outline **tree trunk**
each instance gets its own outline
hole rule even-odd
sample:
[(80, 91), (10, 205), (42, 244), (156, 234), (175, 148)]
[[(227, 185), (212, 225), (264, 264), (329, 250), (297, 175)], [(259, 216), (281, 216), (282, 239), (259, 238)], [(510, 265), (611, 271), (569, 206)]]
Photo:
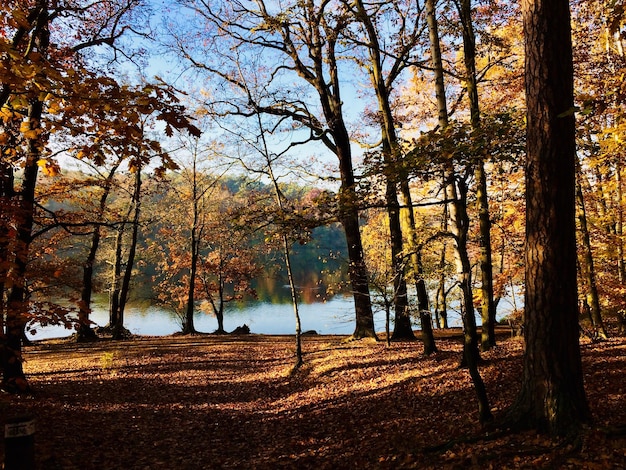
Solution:
[[(6, 312), (5, 295), (5, 290), (7, 286), (7, 279), (10, 263), (10, 241), (8, 228), (11, 220), (13, 211), (12, 206), (12, 199), (14, 195), (14, 179), (12, 166), (6, 162), (0, 160), (0, 358), (3, 356), (3, 352), (5, 337), (5, 323), (4, 321)], [(2, 367), (2, 362), (0, 359), (0, 368)]]
[[(587, 303), (590, 310), (590, 318), (593, 326), (596, 330), (599, 337), (603, 339), (608, 339), (602, 318), (599, 297), (596, 280), (595, 265), (591, 245), (590, 235), (588, 230), (585, 206), (580, 179), (576, 178), (576, 195), (578, 211), (578, 218), (579, 222), (583, 253), (583, 261), (581, 264), (581, 271), (584, 278), (588, 290), (587, 295), (588, 299)], [(580, 167), (577, 161), (576, 164), (577, 174), (580, 175)]]
[(289, 55), (294, 60), (296, 72), (315, 88), (318, 93), (322, 110), (332, 141), (324, 140), (325, 144), (334, 152), (338, 159), (341, 184), (339, 195), (339, 219), (345, 231), (348, 248), (349, 267), (348, 271), (355, 304), (356, 325), (352, 338), (357, 339), (368, 337), (376, 338), (369, 288), (368, 270), (364, 258), (359, 223), (359, 206), (353, 167), (350, 137), (345, 124), (343, 113), (343, 101), (341, 95), (341, 86), (335, 48), (337, 39), (342, 31), (332, 29), (328, 23), (319, 21), (320, 15), (327, 13), (323, 10), (328, 4), (322, 3), (319, 9), (313, 0), (304, 0), (300, 5), (307, 12), (305, 16), (309, 22), (306, 30), (311, 32), (299, 38), (304, 48), (308, 48), (308, 57), (314, 64), (310, 67), (305, 66), (298, 54), (300, 48), (293, 48), (293, 37), (298, 37), (300, 33), (289, 29), (283, 32), (283, 36), (288, 46)]
[(394, 284), (394, 309), (395, 313), (394, 330), (392, 336), (392, 340), (414, 340), (415, 336), (413, 332), (408, 304), (408, 297), (406, 280), (405, 275), (405, 267), (401, 224), (400, 219), (400, 210), (398, 202), (395, 182), (387, 180), (387, 208), (391, 240), (392, 256), (392, 265)]
[(349, 137), (341, 116), (334, 116), (335, 126), (334, 134), (342, 184), (339, 193), (339, 205), (340, 219), (346, 235), (349, 263), (348, 272), (355, 304), (356, 324), (352, 338), (360, 339), (368, 337), (376, 338), (369, 288), (369, 279), (367, 267), (365, 262), (360, 232), (358, 200), (352, 162)]
[(493, 271), (491, 237), (491, 224), (487, 193), (487, 186), (486, 175), (483, 161), (476, 161), (475, 175), (477, 187), (476, 197), (479, 203), (480, 260), (481, 286), (481, 350), (486, 351), (496, 346), (495, 326), (496, 322), (496, 304), (494, 299), (493, 280)]
[[(462, 292), (462, 315), (464, 334), (464, 347), (463, 362), (468, 367), (477, 396), (478, 401), (479, 421), (484, 422), (492, 419), (485, 386), (478, 370), (479, 353), (471, 285), (471, 266), (467, 251), (467, 237), (469, 226), (466, 202), (467, 188), (463, 180), (456, 181), (457, 177), (454, 170), (452, 162), (448, 162), (444, 171), (445, 185), (445, 192), (451, 223), (451, 231), (454, 236), (455, 244), (455, 257), (457, 268), (458, 281)], [(431, 45), (432, 62), (435, 75), (436, 96), (438, 107), (438, 118), (439, 126), (444, 130), (448, 125), (448, 117), (443, 70), (434, 0), (426, 0), (425, 4)], [(457, 183), (460, 189), (457, 194)]]
[(575, 135), (572, 55), (569, 4), (568, 0), (522, 0), (526, 52), (527, 151), (526, 174), (526, 281), (524, 326), (526, 347), (524, 355), (521, 390), (507, 417), (517, 425), (561, 435), (577, 432), (582, 424), (589, 420), (590, 414), (583, 386), (582, 366), (580, 353), (577, 296), (575, 222)]
[(423, 274), (423, 265), (421, 251), (412, 254), (415, 257), (414, 264), (417, 268), (415, 275), (416, 277), (416, 283), (415, 283), (421, 329), (421, 334), (425, 355), (429, 355), (438, 351), (435, 341), (433, 329), (427, 290)]
[[(211, 297), (211, 303), (213, 304), (213, 308), (217, 319), (218, 327), (215, 333), (220, 334), (225, 334), (226, 332), (224, 325), (224, 304), (223, 291), (224, 293), (223, 287), (220, 287), (219, 293), (219, 297), (218, 306), (215, 305)], [(220, 278), (220, 286), (224, 286), (223, 285)]]
[(341, 221), (345, 231), (350, 263), (348, 271), (355, 303), (356, 321), (355, 330), (352, 336), (355, 339), (360, 339), (368, 337), (376, 338), (371, 302), (369, 291), (367, 269), (364, 260), (358, 221), (358, 214), (354, 211), (343, 216)]
[[(22, 338), (27, 320), (28, 308), (26, 297), (26, 271), (29, 258), (32, 233), (34, 223), (35, 191), (38, 174), (38, 163), (40, 156), (41, 143), (38, 138), (28, 138), (28, 151), (23, 174), (22, 188), (19, 194), (14, 195), (17, 211), (15, 218), (17, 229), (13, 267), (11, 271), (11, 278), (12, 286), (8, 296), (6, 312), (5, 339), (2, 357), (2, 367), (3, 371), (2, 388), (10, 392), (29, 392), (30, 388), (25, 376), (22, 365)], [(30, 130), (37, 130), (41, 128), (40, 123), (43, 110), (43, 103), (38, 100), (33, 100), (28, 109), (28, 121)]]
[[(297, 290), (294, 281), (288, 239), (286, 235), (283, 235), (283, 246), (285, 258), (285, 264), (287, 271), (295, 320), (295, 340), (296, 354), (295, 352), (296, 359), (293, 370), (297, 369), (303, 365), (302, 342), (301, 338), (302, 334), (301, 321), (298, 306)], [(282, 207), (282, 201), (279, 193), (277, 197), (281, 201), (280, 204)]]
[(126, 217), (118, 227), (117, 230), (115, 245), (115, 253), (113, 265), (113, 272), (112, 283), (109, 298), (109, 327), (113, 328), (120, 322), (119, 315), (119, 307), (121, 283), (122, 260), (123, 250), (123, 238), (127, 221), (130, 216), (131, 207)]
[[(493, 295), (493, 273), (490, 228), (491, 229), (489, 206), (487, 192), (487, 180), (482, 155), (475, 155), (474, 172), (476, 183), (476, 197), (479, 207), (480, 255), (481, 291), (481, 317), (482, 321), (481, 336), (481, 347), (483, 351), (488, 350), (496, 345), (495, 333), (496, 311)], [(457, 4), (462, 24), (464, 50), (465, 78), (465, 84), (470, 104), (470, 117), (472, 129), (477, 132), (480, 128), (480, 110), (477, 84), (476, 65), (475, 38), (471, 8), (471, 0), (460, 0), (460, 4)]]
[[(447, 241), (444, 239), (442, 246), (441, 255), (439, 263), (440, 275), (436, 295), (436, 304), (435, 311), (437, 328), (449, 329), (447, 310), (447, 295), (445, 270), (446, 266), (446, 261)], [(445, 233), (448, 231), (448, 218), (447, 203), (444, 207), (441, 228), (442, 232)]]
[(114, 339), (122, 339), (124, 331), (124, 317), (125, 307), (129, 297), (130, 288), (130, 284), (132, 277), (132, 273), (138, 240), (138, 233), (140, 220), (141, 206), (141, 164), (136, 167), (135, 182), (135, 186), (133, 198), (134, 208), (130, 246), (120, 290), (117, 322), (113, 327), (112, 335)]
[(624, 224), (623, 209), (623, 190), (622, 167), (620, 159), (619, 155), (615, 170), (616, 179), (617, 201), (617, 219), (615, 232), (615, 242), (617, 247), (618, 277), (622, 284), (626, 284), (626, 262), (624, 254), (623, 231)]
[[(90, 325), (91, 299), (93, 288), (93, 273), (95, 261), (101, 237), (101, 226), (97, 224), (92, 235), (90, 250), (83, 266), (83, 281), (81, 291), (81, 300), (79, 308), (79, 327), (76, 338), (78, 342), (88, 341), (96, 339), (96, 335)], [(104, 183), (103, 192), (100, 199), (98, 210), (98, 222), (102, 222), (107, 202), (114, 176), (118, 168), (120, 163), (116, 163), (111, 169)]]
[[(193, 218), (190, 236), (190, 245), (191, 255), (189, 277), (187, 291), (187, 298), (185, 316), (183, 323), (182, 334), (197, 334), (194, 323), (195, 299), (195, 290), (197, 271), (197, 266), (199, 261), (200, 249), (200, 241), (198, 235), (199, 208), (197, 176), (196, 155), (194, 154), (192, 173), (192, 188)], [(218, 325), (218, 332), (220, 329)]]
[(389, 95), (393, 80), (388, 85), (385, 79), (381, 55), (381, 48), (378, 41), (378, 34), (362, 1), (358, 0), (355, 4), (357, 8), (357, 15), (365, 27), (369, 40), (368, 52), (370, 61), (369, 74), (377, 99), (378, 109), (382, 118), (380, 123), (382, 140), (382, 154), (385, 167), (388, 171), (384, 171), (386, 180), (385, 203), (388, 217), (392, 256), (391, 260), (394, 283), (394, 301), (395, 319), (392, 340), (414, 340), (415, 336), (413, 332), (408, 304), (408, 297), (405, 270), (403, 239), (397, 184), (398, 180), (396, 167), (400, 161), (400, 148), (395, 130), (394, 119), (391, 108)]
[[(455, 253), (455, 261), (459, 286), (462, 294), (461, 307), (466, 349), (464, 357), (466, 359), (468, 354), (473, 355), (473, 362), (479, 362), (478, 340), (472, 290), (471, 265), (467, 250), (469, 219), (467, 212), (467, 187), (462, 180), (458, 180), (458, 194), (457, 191), (457, 184), (448, 182), (446, 186), (446, 196), (448, 200), (453, 201), (450, 205), (449, 210), (451, 221), (451, 226), (450, 230), (454, 236), (456, 248)], [(448, 179), (455, 178), (454, 171), (448, 171)]]

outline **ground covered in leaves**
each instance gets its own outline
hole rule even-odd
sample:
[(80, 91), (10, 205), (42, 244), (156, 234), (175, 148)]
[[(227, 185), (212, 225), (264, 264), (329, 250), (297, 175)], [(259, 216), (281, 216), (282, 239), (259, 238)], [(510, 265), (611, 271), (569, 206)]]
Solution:
[[(487, 434), (477, 423), (476, 401), (467, 370), (458, 369), (461, 347), (459, 337), (438, 338), (439, 353), (423, 358), (421, 342), (384, 343), (367, 340), (347, 342), (340, 336), (304, 336), (304, 366), (293, 375), (294, 339), (289, 336), (210, 336), (144, 338), (115, 342), (109, 340), (77, 345), (58, 341), (43, 342), (25, 348), (25, 368), (35, 392), (27, 397), (0, 395), (0, 425), (9, 417), (30, 413), (36, 420), (35, 440), (37, 469), (246, 469), (306, 468), (325, 469), (350, 468), (626, 468), (626, 435), (612, 431), (626, 424), (626, 339), (621, 338), (599, 343), (582, 342), (586, 387), (595, 422), (578, 442), (557, 443), (535, 434)], [(484, 354), (481, 369), (495, 414), (503, 410), (514, 399), (520, 380), (522, 342), (504, 335), (496, 349)]]

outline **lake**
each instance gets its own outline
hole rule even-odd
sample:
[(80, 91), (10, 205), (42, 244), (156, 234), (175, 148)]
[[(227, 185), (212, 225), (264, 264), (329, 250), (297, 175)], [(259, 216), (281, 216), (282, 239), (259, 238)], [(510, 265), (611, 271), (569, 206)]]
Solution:
[[(226, 331), (231, 331), (244, 324), (250, 327), (251, 333), (264, 334), (295, 334), (295, 321), (292, 304), (286, 303), (274, 303), (259, 301), (251, 301), (235, 306), (227, 306), (224, 317), (224, 327)], [(303, 303), (299, 305), (302, 331), (313, 330), (320, 334), (350, 335), (354, 332), (355, 324), (354, 303), (351, 296), (338, 295), (324, 302)], [(125, 311), (125, 325), (133, 334), (153, 336), (169, 335), (181, 330), (179, 319), (173, 310), (147, 304), (130, 304)], [(38, 327), (35, 335), (27, 334), (33, 340), (68, 336), (73, 332), (61, 326)], [(201, 332), (213, 332), (218, 328), (215, 316), (197, 312), (194, 319), (196, 329)], [(102, 327), (108, 323), (108, 305), (103, 300), (95, 300), (91, 320)], [(384, 313), (376, 313), (375, 318), (376, 331), (383, 331), (385, 323)]]
[[(224, 327), (226, 331), (233, 331), (237, 326), (247, 325), (252, 333), (274, 335), (295, 333), (295, 320), (291, 303), (273, 303), (269, 301), (252, 300), (247, 302), (227, 306), (224, 317)], [(325, 301), (303, 302), (299, 305), (302, 331), (314, 330), (319, 334), (351, 335), (354, 331), (355, 325), (354, 303), (351, 295), (337, 295)], [(172, 334), (181, 330), (179, 318), (173, 310), (143, 302), (128, 305), (125, 311), (125, 326), (132, 334), (150, 336), (162, 336)], [(98, 294), (93, 302), (91, 320), (101, 327), (108, 323), (108, 304), (105, 296)], [(35, 335), (28, 333), (29, 339), (36, 340), (69, 336), (73, 331), (60, 326), (38, 327)], [(196, 331), (209, 333), (217, 330), (217, 320), (213, 315), (197, 312), (194, 318)], [(508, 295), (498, 305), (498, 319), (511, 312), (514, 306), (514, 297)], [(385, 328), (385, 312), (375, 310), (374, 318), (376, 332), (382, 332)], [(452, 304), (448, 311), (449, 325), (456, 327), (461, 326), (460, 316)], [(477, 314), (477, 321), (480, 325), (480, 318)]]

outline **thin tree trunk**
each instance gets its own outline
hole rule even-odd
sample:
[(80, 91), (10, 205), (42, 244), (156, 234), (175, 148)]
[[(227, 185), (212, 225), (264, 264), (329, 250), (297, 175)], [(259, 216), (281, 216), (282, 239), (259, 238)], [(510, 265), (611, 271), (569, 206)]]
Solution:
[[(283, 250), (285, 265), (287, 272), (295, 320), (295, 336), (296, 360), (292, 370), (295, 371), (303, 365), (302, 342), (302, 332), (297, 289), (295, 284), (291, 260), (289, 239), (286, 231), (288, 226), (281, 226), (282, 234)], [(286, 206), (284, 200), (284, 196), (279, 186), (278, 179), (274, 172), (273, 163), (271, 153), (267, 143), (263, 123), (260, 114), (256, 115), (262, 142), (262, 152), (266, 161), (267, 169), (267, 174), (270, 178), (272, 182), (276, 204), (282, 217), (286, 215)]]
[(111, 289), (109, 299), (109, 328), (113, 329), (119, 322), (119, 307), (121, 283), (122, 262), (123, 248), (123, 238), (127, 221), (130, 216), (131, 207), (129, 207), (129, 211), (127, 214), (125, 219), (118, 225), (115, 243), (115, 253), (113, 267), (113, 273)]
[[(599, 297), (596, 280), (595, 268), (588, 227), (584, 199), (580, 182), (580, 176), (576, 180), (576, 194), (578, 213), (578, 217), (580, 228), (583, 252), (583, 266), (581, 266), (582, 275), (584, 275), (588, 291), (587, 295), (588, 299), (589, 312), (592, 324), (597, 331), (598, 336), (603, 339), (607, 339), (607, 335), (602, 318)], [(580, 175), (580, 165), (576, 162), (577, 173)]]
[(285, 258), (285, 263), (287, 270), (288, 278), (290, 289), (295, 320), (295, 333), (296, 361), (293, 368), (295, 370), (302, 366), (303, 362), (302, 344), (301, 335), (302, 333), (301, 322), (298, 305), (297, 291), (295, 286), (291, 262), (288, 238), (284, 233), (283, 235), (283, 247)]
[[(190, 243), (191, 255), (187, 297), (185, 316), (183, 323), (182, 334), (196, 334), (194, 322), (195, 300), (195, 288), (197, 272), (197, 267), (199, 259), (200, 241), (198, 235), (198, 224), (199, 216), (196, 155), (194, 154), (192, 173), (192, 191), (193, 213), (193, 218), (190, 236)], [(217, 333), (223, 333), (223, 324), (221, 330), (218, 323), (218, 328)]]
[[(101, 229), (99, 224), (96, 224), (92, 235), (91, 244), (88, 255), (83, 266), (83, 281), (81, 291), (81, 300), (79, 308), (79, 327), (76, 338), (78, 342), (94, 340), (97, 336), (90, 325), (91, 301), (93, 286), (93, 274), (95, 261), (101, 238)], [(110, 192), (114, 176), (120, 164), (118, 161), (111, 169), (104, 183), (103, 190), (99, 203), (98, 210), (98, 222), (102, 222), (106, 207), (106, 203)]]
[[(496, 311), (493, 295), (493, 276), (491, 238), (490, 231), (491, 227), (487, 188), (487, 180), (482, 155), (475, 155), (474, 172), (476, 183), (476, 197), (479, 207), (480, 255), (481, 293), (481, 317), (482, 321), (481, 336), (481, 349), (485, 351), (496, 345), (495, 333)], [(464, 50), (465, 78), (465, 84), (470, 104), (470, 118), (473, 131), (480, 131), (480, 110), (477, 83), (475, 41), (475, 35), (473, 25), (471, 6), (471, 0), (460, 0), (457, 4), (462, 24)]]
[(623, 284), (626, 283), (626, 261), (624, 255), (623, 228), (624, 224), (623, 209), (623, 189), (622, 166), (618, 156), (618, 161), (615, 170), (616, 178), (617, 202), (616, 206), (617, 214), (616, 233), (615, 235), (617, 248), (618, 268), (618, 274), (619, 278)]
[[(446, 261), (447, 242), (445, 239), (442, 244), (441, 256), (440, 258), (439, 265), (440, 273), (438, 286), (436, 294), (436, 305), (435, 310), (437, 327), (445, 329), (449, 328), (447, 310), (447, 295), (446, 282), (447, 278), (445, 273)], [(448, 232), (448, 205), (444, 204), (441, 228), (443, 233)]]
[[(471, 285), (471, 267), (467, 251), (467, 236), (469, 225), (466, 202), (467, 188), (462, 180), (456, 181), (456, 176), (451, 162), (445, 170), (445, 193), (451, 221), (451, 230), (454, 236), (456, 249), (455, 254), (458, 278), (463, 297), (462, 302), (462, 316), (464, 331), (464, 349), (463, 362), (468, 366), (478, 400), (479, 421), (484, 422), (492, 418), (484, 383), (478, 370), (479, 353)], [(444, 130), (448, 125), (448, 118), (446, 97), (445, 92), (443, 70), (434, 0), (426, 0), (425, 4), (431, 45), (431, 51), (433, 67), (435, 74), (435, 81), (439, 126)], [(459, 194), (457, 194), (457, 182), (459, 186)]]
[(130, 285), (138, 241), (138, 233), (140, 220), (141, 206), (141, 164), (136, 167), (135, 182), (135, 188), (133, 197), (134, 207), (134, 214), (132, 224), (132, 229), (129, 250), (121, 286), (119, 298), (118, 313), (118, 323), (114, 326), (112, 334), (113, 339), (121, 339), (123, 335), (123, 328), (125, 307), (129, 297)]

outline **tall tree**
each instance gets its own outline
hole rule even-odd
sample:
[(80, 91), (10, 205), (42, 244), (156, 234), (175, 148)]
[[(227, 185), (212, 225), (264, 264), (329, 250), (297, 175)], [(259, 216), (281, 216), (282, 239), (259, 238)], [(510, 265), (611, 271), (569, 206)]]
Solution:
[(560, 435), (578, 430), (581, 424), (589, 420), (589, 410), (584, 390), (581, 358), (580, 354), (577, 297), (575, 219), (575, 126), (573, 88), (573, 65), (569, 0), (523, 0), (522, 4), (526, 50), (525, 68), (527, 111), (526, 216), (526, 251), (525, 336), (526, 348), (523, 361), (522, 386), (515, 402), (509, 411), (509, 418), (520, 425)]
[[(211, 2), (204, 0), (180, 0), (208, 23), (213, 35), (205, 51), (194, 51), (179, 35), (177, 45), (181, 55), (197, 68), (220, 78), (231, 87), (240, 91), (246, 100), (236, 104), (230, 92), (227, 101), (221, 104), (231, 108), (229, 112), (244, 115), (259, 112), (291, 119), (295, 128), (307, 128), (310, 132), (309, 140), (321, 142), (337, 157), (341, 184), (338, 200), (338, 217), (344, 228), (348, 245), (349, 273), (355, 305), (356, 323), (353, 338), (376, 337), (359, 224), (359, 204), (350, 137), (346, 121), (342, 91), (343, 76), (339, 66), (342, 38), (350, 16), (339, 2), (299, 1), (281, 5), (279, 10), (274, 3), (257, 0), (250, 2)], [(239, 72), (247, 66), (260, 67), (267, 72), (267, 80), (259, 85), (265, 102), (248, 102), (247, 90), (251, 85), (241, 81)], [(241, 61), (242, 54), (248, 54), (250, 63), (246, 64)], [(277, 64), (268, 72), (267, 64)], [(317, 101), (314, 105), (308, 103), (309, 99)], [(204, 54), (206, 60), (201, 59), (197, 54)], [(261, 64), (258, 60), (272, 60)]]
[[(496, 312), (493, 291), (493, 273), (491, 243), (491, 224), (487, 190), (487, 178), (483, 155), (475, 155), (474, 172), (476, 183), (476, 197), (479, 207), (480, 258), (479, 263), (481, 279), (481, 295), (482, 301), (481, 312), (482, 324), (481, 333), (482, 339), (481, 344), (483, 351), (495, 346), (495, 334)], [(480, 109), (476, 63), (476, 38), (472, 13), (471, 0), (455, 0), (461, 21), (463, 44), (463, 53), (465, 69), (464, 81), (470, 105), (470, 118), (472, 129), (477, 133), (480, 129)]]
[(591, 238), (587, 219), (587, 215), (581, 182), (582, 176), (579, 163), (577, 158), (576, 163), (576, 193), (577, 213), (580, 235), (582, 253), (580, 258), (580, 275), (583, 280), (583, 285), (586, 290), (586, 294), (584, 298), (584, 304), (588, 307), (591, 323), (598, 337), (603, 339), (607, 339), (607, 334), (602, 317), (601, 313), (599, 293), (597, 285), (596, 271), (591, 244)]
[[(417, 248), (416, 226), (408, 177), (399, 170), (402, 160), (402, 147), (396, 128), (398, 124), (393, 112), (392, 98), (399, 79), (408, 66), (413, 64), (412, 56), (421, 39), (421, 6), (412, 2), (396, 2), (386, 9), (377, 4), (358, 1), (351, 4), (355, 16), (363, 29), (362, 34), (354, 39), (355, 43), (364, 45), (366, 50), (365, 59), (356, 60), (368, 73), (376, 98), (378, 112), (376, 120), (381, 132), (381, 151), (384, 163), (383, 174), (386, 180), (385, 193), (392, 252), (392, 265), (395, 272), (394, 281), (394, 297), (395, 319), (393, 339), (414, 339), (408, 308), (408, 300), (405, 257), (411, 261), (414, 275), (425, 355), (436, 351), (430, 316), (428, 296), (425, 286)], [(397, 30), (389, 31), (390, 24), (396, 26)], [(398, 190), (401, 194), (402, 208), (399, 203)]]
[(81, 297), (79, 307), (79, 325), (77, 333), (77, 342), (87, 341), (95, 339), (95, 333), (91, 327), (89, 317), (91, 310), (91, 301), (93, 289), (93, 285), (94, 269), (97, 255), (102, 235), (102, 229), (100, 223), (103, 222), (109, 196), (112, 188), (117, 169), (118, 169), (122, 159), (115, 162), (102, 182), (102, 191), (100, 197), (96, 215), (97, 219), (93, 231), (87, 256), (83, 264), (83, 278), (81, 290)]
[(142, 0), (107, 0), (103, 2), (28, 0), (3, 2), (0, 6), (0, 47), (0, 106), (2, 113), (0, 144), (14, 139), (11, 151), (3, 156), (10, 165), (0, 167), (4, 180), (8, 180), (15, 166), (21, 168), (22, 178), (11, 191), (11, 218), (16, 227), (15, 236), (0, 250), (7, 258), (1, 261), (10, 266), (11, 287), (5, 308), (6, 322), (2, 337), (3, 387), (13, 391), (29, 389), (21, 365), (21, 331), (29, 311), (25, 296), (25, 273), (29, 258), (35, 220), (37, 179), (40, 171), (53, 172), (57, 169), (52, 143), (56, 134), (67, 128), (81, 129), (84, 134), (90, 134), (92, 120), (111, 107), (121, 105), (125, 110), (124, 119), (110, 122), (109, 131), (134, 137), (133, 127), (143, 110), (160, 108), (159, 117), (167, 123), (165, 128), (183, 127), (189, 123), (163, 94), (157, 100), (154, 87), (149, 93), (141, 92), (144, 101), (127, 107), (128, 102), (120, 98), (127, 90), (102, 72), (99, 52), (112, 51), (111, 60), (119, 51), (116, 41), (126, 32), (139, 33), (140, 29), (130, 28), (135, 7), (142, 5)]
[[(472, 294), (471, 289), (471, 267), (467, 251), (467, 241), (469, 225), (469, 218), (467, 214), (467, 186), (464, 179), (457, 176), (452, 161), (446, 161), (444, 172), (444, 191), (451, 221), (451, 231), (454, 237), (458, 280), (462, 294), (462, 303), (461, 308), (464, 333), (464, 350), (463, 361), (468, 367), (477, 394), (478, 402), (479, 418), (481, 422), (492, 419), (485, 386), (478, 369), (478, 362), (479, 356)], [(427, 19), (431, 44), (431, 58), (435, 75), (435, 90), (437, 101), (438, 123), (444, 133), (447, 129), (449, 124), (446, 97), (444, 83), (444, 73), (441, 53), (437, 19), (434, 0), (426, 0)]]

